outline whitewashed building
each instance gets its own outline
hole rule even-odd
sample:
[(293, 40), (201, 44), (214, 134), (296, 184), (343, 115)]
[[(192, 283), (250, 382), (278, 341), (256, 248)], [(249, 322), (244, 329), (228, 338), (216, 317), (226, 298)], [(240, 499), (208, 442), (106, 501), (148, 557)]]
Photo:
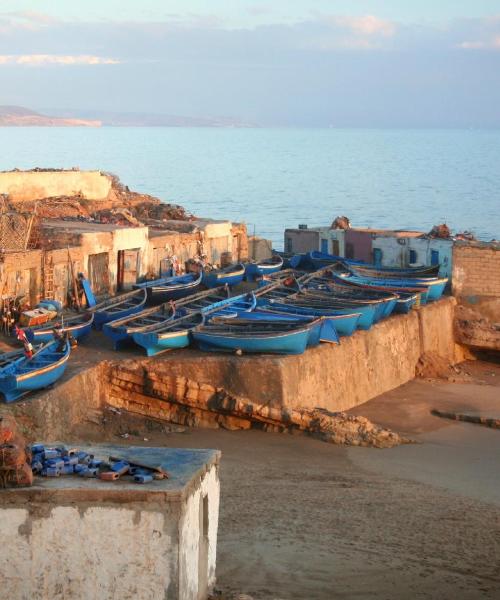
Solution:
[(219, 505), (219, 451), (166, 448), (110, 447), (99, 446), (84, 449), (105, 460), (112, 454), (127, 460), (159, 465), (168, 472), (169, 478), (141, 485), (130, 480), (108, 481), (71, 476), (36, 478), (33, 487), (0, 490), (0, 598), (32, 600), (52, 600), (56, 598), (71, 598), (77, 600), (143, 600), (157, 598), (169, 600), (205, 600), (214, 586)]

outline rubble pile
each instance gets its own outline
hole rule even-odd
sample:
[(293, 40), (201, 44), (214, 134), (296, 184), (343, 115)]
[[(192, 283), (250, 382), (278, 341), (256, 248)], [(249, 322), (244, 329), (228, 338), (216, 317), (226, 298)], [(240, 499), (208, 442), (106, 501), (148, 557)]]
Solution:
[(31, 453), (24, 438), (19, 432), (15, 421), (11, 415), (0, 415), (0, 488), (24, 487), (31, 486), (33, 482), (33, 473), (30, 465), (31, 459)]
[(99, 211), (92, 214), (92, 220), (96, 222), (132, 227), (137, 227), (142, 226), (145, 224), (136, 218), (128, 208), (113, 208)]
[(446, 224), (440, 224), (433, 227), (429, 233), (429, 237), (435, 238), (446, 239), (451, 239), (451, 231)]
[(351, 228), (350, 221), (348, 217), (344, 216), (339, 216), (335, 218), (330, 227), (330, 229), (341, 229), (346, 230)]

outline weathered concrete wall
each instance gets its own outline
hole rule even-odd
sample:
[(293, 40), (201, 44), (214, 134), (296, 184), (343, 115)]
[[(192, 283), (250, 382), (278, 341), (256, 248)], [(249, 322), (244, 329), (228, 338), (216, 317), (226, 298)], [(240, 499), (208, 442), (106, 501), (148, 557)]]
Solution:
[(12, 201), (17, 202), (29, 201), (58, 196), (80, 196), (89, 200), (101, 200), (106, 199), (111, 189), (111, 178), (97, 171), (13, 171), (11, 172), (0, 172), (0, 194), (7, 194)]
[(185, 600), (205, 598), (215, 584), (216, 554), (220, 493), (220, 485), (217, 467), (212, 467), (203, 478), (201, 483), (187, 499), (184, 506), (179, 528), (179, 573), (180, 589), (179, 600)]
[(291, 253), (304, 253), (315, 250), (319, 250), (319, 232), (315, 229), (285, 229), (284, 236), (284, 251)]
[(272, 244), (271, 240), (264, 239), (257, 236), (250, 236), (248, 242), (248, 253), (250, 260), (264, 260), (272, 257)]
[(106, 395), (105, 383), (106, 363), (102, 362), (94, 365), (85, 363), (78, 365), (72, 364), (61, 380), (53, 388), (39, 392), (30, 396), (28, 401), (23, 401), (11, 404), (0, 404), (0, 413), (5, 412), (14, 415), (23, 435), (30, 441), (42, 440), (49, 441), (55, 441), (65, 438), (76, 425), (87, 422), (93, 411), (100, 411), (105, 401)]

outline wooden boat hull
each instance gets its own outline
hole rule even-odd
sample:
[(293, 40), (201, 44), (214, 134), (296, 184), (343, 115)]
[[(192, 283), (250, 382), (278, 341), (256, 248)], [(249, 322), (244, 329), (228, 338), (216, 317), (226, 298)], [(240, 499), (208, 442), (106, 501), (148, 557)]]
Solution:
[(132, 334), (133, 341), (138, 345), (144, 348), (146, 351), (147, 356), (153, 356), (169, 350), (183, 348), (189, 346), (190, 342), (190, 334), (189, 329), (184, 329), (186, 330), (167, 333), (157, 333), (153, 332), (145, 333), (140, 332)]
[(193, 330), (193, 336), (200, 348), (205, 351), (218, 351), (233, 352), (240, 351), (246, 353), (297, 354), (301, 354), (306, 350), (309, 338), (309, 328), (306, 327), (296, 330), (279, 333), (278, 332), (266, 335), (265, 337), (255, 336), (250, 333), (244, 336), (233, 335), (204, 331), (203, 328)]
[(311, 324), (308, 341), (308, 347), (315, 346), (321, 342), (330, 343), (339, 343), (339, 339), (338, 334), (331, 320), (327, 317), (318, 317), (310, 315), (297, 315), (289, 313), (287, 314), (263, 310), (257, 310), (249, 312), (237, 312), (234, 317), (236, 321), (270, 321), (293, 322)]
[(147, 293), (146, 289), (140, 289), (116, 297), (110, 300), (117, 301), (111, 306), (106, 306), (107, 302), (98, 304), (91, 309), (94, 314), (94, 320), (93, 325), (96, 330), (101, 330), (105, 323), (124, 318), (131, 315), (141, 312), (144, 308), (147, 298)]
[(262, 276), (270, 275), (277, 272), (281, 270), (284, 262), (282, 257), (277, 257), (275, 260), (267, 262), (267, 261), (247, 263), (245, 267), (245, 276), (248, 281), (252, 281), (256, 278)]
[(283, 304), (270, 304), (262, 308), (267, 311), (296, 315), (322, 317), (327, 318), (332, 324), (340, 336), (350, 336), (355, 332), (358, 326), (360, 315), (359, 313), (355, 313), (339, 315), (327, 311), (315, 310), (304, 311), (298, 307), (294, 307)]
[(217, 270), (209, 272), (203, 272), (202, 277), (202, 283), (209, 289), (224, 285), (235, 286), (242, 282), (245, 274), (245, 268), (243, 265), (239, 265), (239, 267), (233, 271), (224, 272), (224, 270)]
[(375, 307), (372, 305), (358, 305), (355, 307), (331, 307), (325, 306), (324, 308), (315, 306), (308, 306), (304, 304), (294, 304), (285, 302), (273, 301), (269, 303), (269, 307), (289, 307), (295, 310), (300, 314), (320, 316), (348, 316), (354, 314), (358, 314), (357, 327), (360, 329), (369, 330), (373, 325), (375, 317)]
[[(204, 316), (200, 313), (177, 319), (173, 319), (173, 321), (163, 328), (158, 330), (143, 332), (139, 331), (132, 334), (134, 342), (145, 349), (148, 356), (154, 356), (169, 350), (183, 348), (189, 346), (191, 342), (191, 332), (193, 328), (203, 323)], [(180, 322), (187, 321), (185, 326), (176, 325), (176, 321)]]
[(198, 291), (202, 283), (202, 273), (197, 274), (191, 274), (175, 277), (171, 277), (137, 284), (133, 285), (134, 289), (146, 289), (147, 297), (147, 303), (151, 305), (157, 305), (162, 304), (171, 300), (177, 300), (193, 294)]
[[(57, 328), (65, 334), (70, 334), (75, 340), (80, 340), (90, 334), (94, 318), (94, 313), (87, 313), (86, 315), (82, 315), (80, 320), (72, 316), (63, 326)], [(26, 336), (30, 342), (34, 344), (47, 343), (54, 339), (54, 330), (55, 324), (62, 321), (59, 320), (50, 322), (40, 326), (25, 329)]]
[(70, 345), (67, 341), (62, 352), (55, 351), (61, 342), (53, 341), (47, 344), (30, 359), (26, 358), (0, 373), (0, 390), (5, 402), (12, 402), (22, 397), (29, 392), (42, 389), (55, 383), (63, 374), (67, 366), (70, 354)]
[(149, 309), (133, 315), (129, 318), (109, 322), (104, 325), (102, 330), (105, 335), (112, 340), (114, 349), (121, 350), (130, 345), (133, 341), (133, 334), (150, 328), (150, 324), (145, 322), (141, 325), (142, 320), (151, 315), (152, 319), (157, 319), (155, 326), (158, 328), (170, 322), (174, 317), (175, 313), (173, 309), (167, 305), (165, 313), (161, 315), (157, 312)]
[(334, 255), (325, 254), (318, 251), (311, 251), (298, 264), (304, 263), (311, 268), (319, 269), (331, 266), (336, 263), (342, 263), (354, 271), (364, 276), (383, 277), (394, 277), (415, 278), (432, 276), (436, 276), (439, 271), (440, 265), (435, 265), (419, 267), (408, 267), (404, 268), (392, 267), (383, 267), (361, 261)]
[(427, 292), (426, 299), (428, 301), (438, 300), (442, 295), (445, 289), (448, 280), (447, 278), (437, 279), (433, 281), (425, 281), (421, 279), (375, 279), (355, 276), (355, 280), (369, 285), (382, 286), (384, 287), (391, 286), (395, 289), (400, 289), (404, 290), (413, 289), (421, 290)]
[(347, 285), (368, 290), (392, 291), (396, 294), (403, 293), (418, 293), (420, 296), (420, 303), (423, 305), (427, 303), (428, 295), (428, 291), (426, 287), (410, 286), (396, 286), (383, 281), (375, 283), (370, 283), (360, 280), (351, 276), (343, 277), (336, 274), (332, 274), (333, 279), (344, 285)]

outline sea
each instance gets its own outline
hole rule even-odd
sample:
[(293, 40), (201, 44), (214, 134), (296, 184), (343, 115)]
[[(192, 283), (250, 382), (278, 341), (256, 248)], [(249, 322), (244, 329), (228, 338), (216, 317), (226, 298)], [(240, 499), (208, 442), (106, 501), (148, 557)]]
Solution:
[(307, 129), (237, 128), (0, 128), (0, 170), (25, 169), (36, 167), (96, 169), (112, 172), (133, 190), (154, 195), (166, 202), (180, 204), (195, 215), (247, 223), (249, 233), (271, 239), (276, 249), (283, 249), (283, 232), (286, 227), (329, 225), (337, 215), (348, 216), (353, 226), (364, 227), (429, 230), (436, 224), (445, 223), (455, 232), (470, 231), (480, 240), (500, 239), (500, 130)]

